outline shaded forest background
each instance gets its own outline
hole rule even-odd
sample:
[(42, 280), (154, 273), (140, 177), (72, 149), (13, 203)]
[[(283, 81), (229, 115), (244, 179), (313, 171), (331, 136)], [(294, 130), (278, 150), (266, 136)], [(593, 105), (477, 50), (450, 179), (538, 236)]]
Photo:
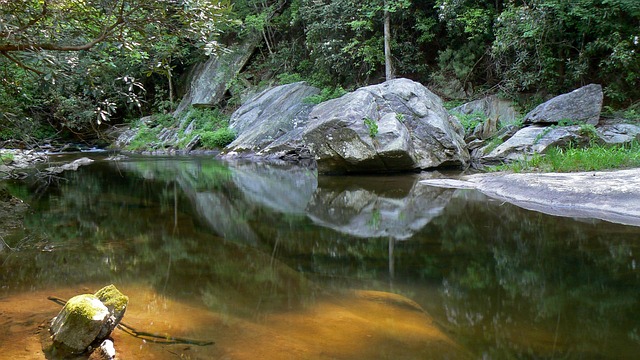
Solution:
[(424, 84), (447, 100), (461, 101), (497, 93), (516, 102), (525, 110), (553, 95), (593, 82), (604, 85), (606, 111), (626, 110), (640, 113), (640, 2), (636, 0), (446, 0), (242, 0), (221, 2), (206, 0), (137, 0), (97, 1), (28, 0), (16, 2), (0, 1), (0, 141), (17, 138), (39, 140), (57, 137), (95, 139), (104, 128), (151, 114), (171, 113), (182, 95), (190, 68), (232, 45), (258, 36), (262, 42), (243, 71), (230, 86), (225, 112), (235, 109), (248, 88), (305, 80), (321, 88), (327, 98), (364, 85), (379, 83), (385, 80), (384, 13), (390, 16), (391, 56), (396, 76), (410, 78)]

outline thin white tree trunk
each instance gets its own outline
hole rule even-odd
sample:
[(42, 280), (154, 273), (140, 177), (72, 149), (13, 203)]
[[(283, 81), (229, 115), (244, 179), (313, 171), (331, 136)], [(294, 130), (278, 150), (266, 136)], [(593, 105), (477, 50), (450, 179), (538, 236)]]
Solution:
[(385, 64), (385, 72), (386, 80), (390, 80), (394, 78), (394, 71), (392, 61), (391, 49), (390, 20), (390, 15), (389, 11), (385, 6), (384, 15), (384, 42)]

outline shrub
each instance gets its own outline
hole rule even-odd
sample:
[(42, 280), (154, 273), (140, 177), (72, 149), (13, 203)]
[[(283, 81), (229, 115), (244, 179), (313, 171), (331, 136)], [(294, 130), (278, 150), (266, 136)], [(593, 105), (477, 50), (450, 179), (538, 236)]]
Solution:
[(199, 134), (201, 137), (201, 143), (204, 148), (212, 149), (215, 148), (222, 148), (228, 145), (234, 140), (236, 136), (235, 132), (227, 127), (212, 131), (205, 131)]
[(146, 125), (141, 125), (138, 130), (138, 132), (134, 138), (125, 149), (132, 151), (138, 151), (149, 150), (155, 148), (159, 145), (158, 142), (158, 135), (161, 129), (160, 127), (151, 128)]
[(486, 115), (482, 112), (477, 111), (470, 114), (464, 114), (455, 112), (451, 113), (456, 116), (465, 130), (465, 133), (468, 133), (474, 130), (477, 125), (482, 123), (486, 121), (487, 119)]
[(290, 74), (292, 73), (284, 73), (277, 75), (277, 76), (279, 84), (284, 85), (298, 82), (303, 81), (303, 80), (302, 76), (296, 73)]

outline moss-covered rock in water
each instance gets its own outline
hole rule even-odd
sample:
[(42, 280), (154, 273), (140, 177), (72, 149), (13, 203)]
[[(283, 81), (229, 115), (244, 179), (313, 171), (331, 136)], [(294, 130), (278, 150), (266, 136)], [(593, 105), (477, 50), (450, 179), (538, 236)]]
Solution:
[(73, 297), (69, 300), (60, 312), (52, 321), (50, 330), (55, 347), (60, 347), (66, 352), (73, 354), (78, 354), (83, 353), (92, 342), (98, 337), (105, 322), (109, 317), (109, 311), (105, 305), (94, 295), (88, 294), (84, 294)]
[(97, 291), (94, 295), (108, 308), (110, 315), (108, 320), (99, 336), (100, 339), (106, 338), (115, 328), (119, 323), (123, 317), (127, 307), (129, 299), (123, 294), (112, 284), (111, 284)]
[(106, 286), (96, 292), (94, 295), (111, 311), (124, 314), (125, 311), (128, 304), (129, 298), (123, 294), (112, 284), (107, 286)]
[(52, 321), (50, 329), (52, 344), (44, 351), (59, 359), (71, 355), (84, 353), (90, 345), (94, 346), (108, 337), (118, 324), (124, 315), (128, 302), (128, 297), (124, 295), (112, 284), (101, 289), (94, 294), (87, 294), (75, 296), (68, 301), (58, 315)]

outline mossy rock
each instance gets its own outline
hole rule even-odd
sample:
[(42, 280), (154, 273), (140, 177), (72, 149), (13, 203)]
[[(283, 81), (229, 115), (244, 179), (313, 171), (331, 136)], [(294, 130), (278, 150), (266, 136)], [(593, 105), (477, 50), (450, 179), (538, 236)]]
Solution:
[[(128, 304), (129, 298), (123, 294), (112, 284), (107, 286), (106, 286), (99, 290), (94, 294), (110, 311), (115, 313), (116, 317), (121, 318), (126, 310)], [(122, 314), (119, 317), (118, 314)]]
[(84, 294), (73, 297), (69, 300), (57, 316), (53, 319), (50, 330), (55, 346), (63, 348), (67, 352), (74, 354), (79, 354), (85, 352), (88, 346), (97, 338), (110, 314), (108, 308), (94, 295), (88, 294)]
[(108, 308), (110, 315), (98, 336), (99, 341), (100, 340), (107, 338), (118, 325), (124, 316), (129, 298), (123, 294), (112, 284), (111, 284), (97, 291), (94, 295)]

